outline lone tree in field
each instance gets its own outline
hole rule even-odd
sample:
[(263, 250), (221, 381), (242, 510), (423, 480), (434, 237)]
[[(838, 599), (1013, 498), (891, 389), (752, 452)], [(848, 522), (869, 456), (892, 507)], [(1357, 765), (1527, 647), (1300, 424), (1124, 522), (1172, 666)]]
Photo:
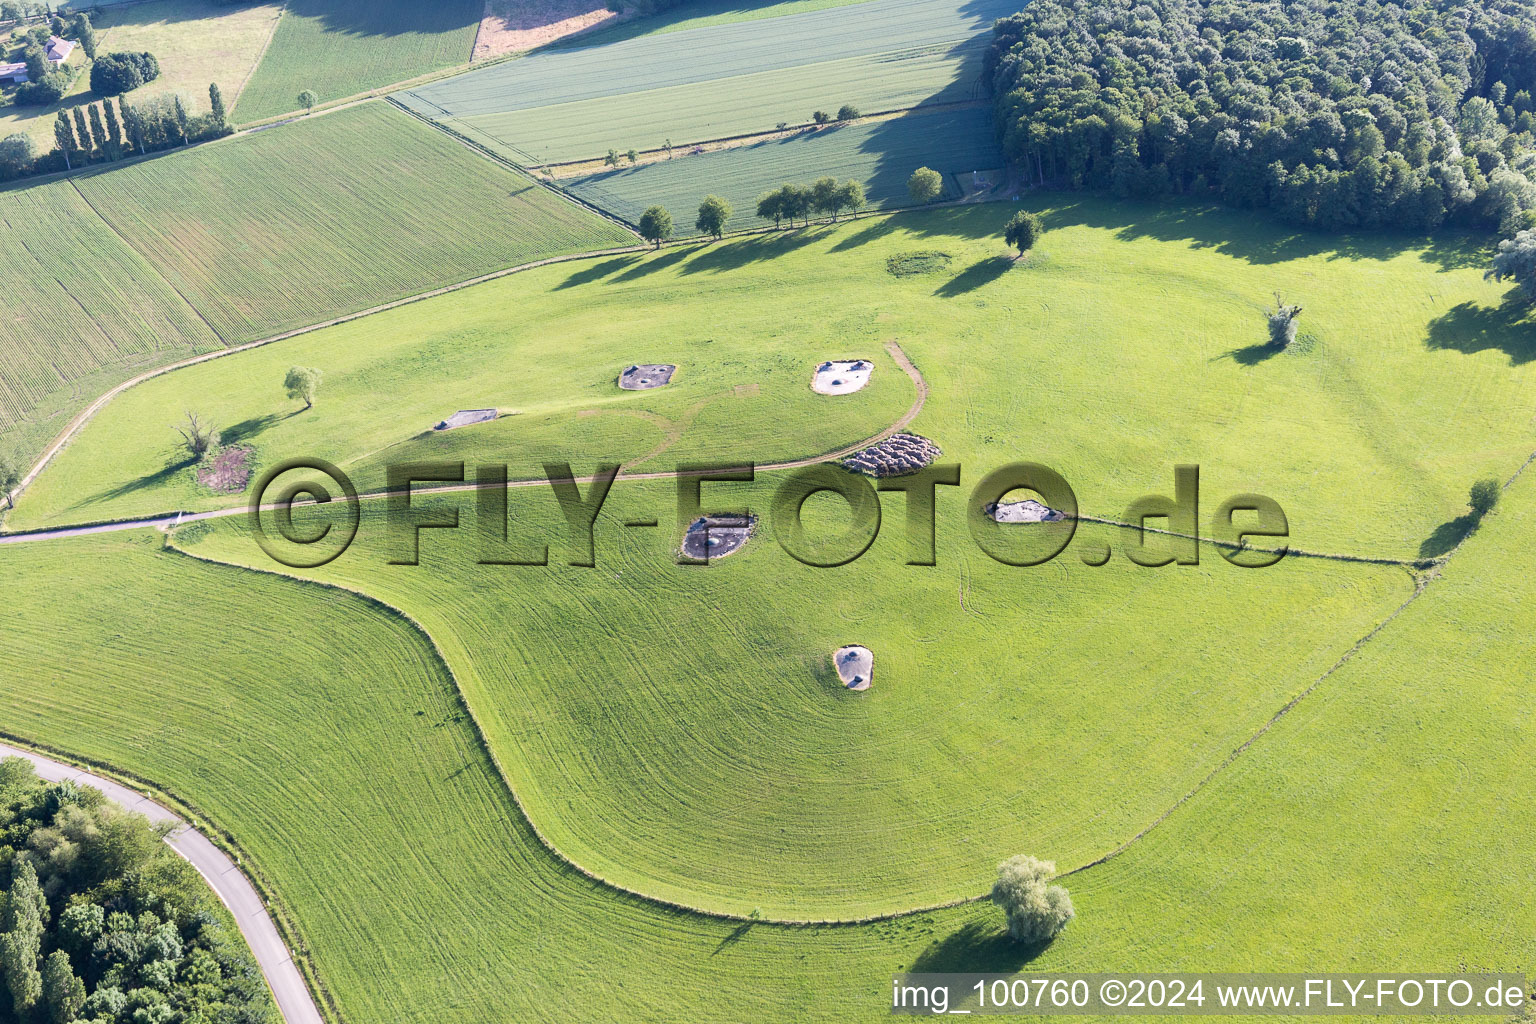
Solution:
[(218, 448), (220, 439), (219, 432), (210, 424), (205, 424), (195, 412), (188, 411), (185, 415), (185, 422), (175, 428), (183, 440), (183, 446), (194, 459), (202, 460)]
[(625, 156), (628, 162), (632, 165), (636, 163), (638, 159), (638, 152), (635, 148), (631, 148), (626, 151)]
[(20, 471), (14, 462), (9, 456), (0, 454), (0, 496), (4, 497), (7, 507), (12, 507), (11, 493), (20, 482), (21, 475)]
[(661, 242), (671, 236), (673, 231), (673, 222), (670, 214), (663, 206), (650, 206), (642, 213), (639, 223), (640, 235), (659, 249)]
[(931, 202), (941, 194), (943, 185), (942, 178), (938, 171), (925, 167), (919, 167), (909, 178), (907, 184), (908, 192), (915, 203), (924, 204)]
[(606, 166), (617, 167), (619, 163), (619, 154), (617, 150), (610, 148), (605, 156), (604, 161)]
[(848, 209), (851, 216), (856, 217), (859, 211), (865, 206), (867, 202), (863, 185), (858, 181), (850, 179), (841, 184), (838, 189), (838, 199), (840, 207)]
[(722, 236), (724, 228), (733, 211), (728, 202), (719, 196), (707, 195), (701, 203), (696, 221), (696, 229), (703, 233), (709, 234), (718, 239)]
[(851, 104), (844, 104), (839, 109), (836, 116), (837, 121), (850, 121), (859, 118), (860, 112), (858, 108)]
[(290, 399), (304, 402), (306, 411), (312, 407), (323, 377), (322, 371), (313, 367), (293, 366), (288, 370), (284, 380), (284, 387)]
[(1004, 234), (1007, 243), (1017, 248), (1021, 259), (1034, 246), (1043, 232), (1043, 225), (1038, 215), (1028, 211), (1017, 211), (1007, 223)]
[(1514, 237), (1500, 241), (1491, 269), (1486, 272), (1485, 277), (1499, 282), (1510, 279), (1521, 288), (1527, 300), (1536, 300), (1536, 231), (1526, 229), (1518, 232)]
[(831, 122), (833, 119), (832, 115), (825, 111), (819, 110), (813, 112), (812, 119), (816, 125), (824, 125)]
[(1469, 495), (1469, 505), (1474, 516), (1480, 519), (1492, 511), (1498, 504), (1502, 491), (1498, 481), (1493, 478), (1487, 478), (1472, 484)]
[(1074, 916), (1069, 894), (1063, 886), (1047, 884), (1056, 872), (1055, 862), (1043, 861), (1027, 855), (1017, 855), (999, 865), (997, 879), (991, 891), (991, 900), (1004, 911), (1011, 937), (1018, 942), (1037, 944), (1053, 940)]
[(297, 99), (299, 106), (303, 108), (307, 113), (311, 111), (318, 101), (318, 96), (313, 90), (305, 89), (298, 94)]
[(1276, 308), (1267, 314), (1270, 346), (1283, 350), (1296, 340), (1298, 326), (1296, 321), (1304, 309), (1298, 305), (1284, 305), (1279, 294), (1275, 292)]

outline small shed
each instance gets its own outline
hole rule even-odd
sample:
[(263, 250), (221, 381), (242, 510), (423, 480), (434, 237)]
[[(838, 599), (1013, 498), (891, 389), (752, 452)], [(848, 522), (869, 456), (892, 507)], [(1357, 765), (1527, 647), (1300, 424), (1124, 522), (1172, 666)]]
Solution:
[(0, 63), (0, 82), (8, 81), (17, 84), (26, 83), (30, 80), (25, 62), (20, 63)]

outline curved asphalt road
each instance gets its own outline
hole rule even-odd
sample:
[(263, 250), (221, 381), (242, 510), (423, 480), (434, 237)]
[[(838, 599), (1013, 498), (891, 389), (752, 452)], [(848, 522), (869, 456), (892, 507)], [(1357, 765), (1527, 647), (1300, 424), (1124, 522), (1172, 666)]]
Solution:
[(165, 841), (198, 870), (233, 915), (272, 992), (281, 1015), (288, 1024), (324, 1024), (324, 1020), (259, 894), (241, 871), (226, 854), (172, 811), (119, 783), (49, 759), (28, 750), (0, 743), (0, 757), (21, 757), (32, 763), (40, 777), (51, 782), (69, 780), (95, 789), (130, 810), (147, 816), (152, 822), (174, 822), (178, 827)]

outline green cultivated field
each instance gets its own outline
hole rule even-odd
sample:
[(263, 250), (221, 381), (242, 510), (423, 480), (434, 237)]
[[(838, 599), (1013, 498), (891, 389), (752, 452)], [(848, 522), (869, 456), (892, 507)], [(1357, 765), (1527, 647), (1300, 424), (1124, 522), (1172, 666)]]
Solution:
[(862, 181), (871, 207), (879, 209), (911, 205), (906, 183), (913, 170), (927, 164), (945, 175), (944, 198), (955, 198), (974, 172), (1000, 169), (1005, 161), (990, 133), (991, 113), (985, 106), (912, 113), (886, 120), (826, 128), (703, 154), (562, 180), (559, 185), (630, 223), (637, 223), (645, 207), (659, 204), (672, 211), (677, 235), (694, 235), (694, 213), (705, 194), (721, 195), (735, 210), (734, 227), (764, 224), (754, 218), (757, 197), (785, 181), (805, 183), (825, 175)]
[(157, 267), (227, 341), (250, 340), (540, 257), (630, 243), (634, 237), (383, 103), (369, 103), (218, 144), (81, 178), (78, 186), (102, 217)]
[[(979, 204), (539, 269), (360, 323), (305, 336), (156, 379), (116, 399), (21, 499), (12, 528), (229, 503), (189, 489), (182, 473), (166, 472), (170, 425), (188, 408), (203, 408), (220, 426), (264, 430), (251, 438), (265, 461), (319, 453), (360, 474), (386, 459), (446, 456), (535, 466), (551, 457), (583, 464), (650, 452), (668, 433), (656, 420), (585, 410), (646, 410), (683, 427), (682, 441), (639, 468), (663, 470), (684, 459), (793, 457), (823, 452), (894, 422), (912, 399), (910, 385), (881, 352), (883, 341), (896, 338), (922, 371), (933, 391), (913, 427), (980, 472), (1018, 458), (1042, 460), (1068, 477), (1085, 512), (1117, 516), (1138, 495), (1170, 492), (1174, 462), (1201, 465), (1205, 519), (1227, 495), (1258, 491), (1288, 510), (1294, 544), (1305, 549), (1404, 558), (1440, 554), (1474, 479), (1511, 473), (1536, 445), (1523, 405), (1533, 383), (1521, 326), (1502, 318), (1502, 286), (1483, 280), (1477, 241), (1426, 248), (1407, 242), (1302, 236), (1201, 207), (1151, 208), (1075, 199), (1044, 207), (1047, 239), (1027, 263), (1011, 265), (996, 234), (1014, 204)], [(872, 389), (847, 399), (816, 400), (807, 389), (807, 363), (841, 352), (879, 359)], [(1264, 309), (1276, 289), (1306, 306), (1303, 349), (1264, 359)], [(411, 439), (446, 412), (485, 404), (524, 410), (524, 415), (416, 442)], [(677, 384), (646, 395), (619, 393), (612, 377), (632, 361), (678, 362)], [(280, 391), (281, 373), (296, 362), (328, 372), (316, 409), (300, 415)], [(940, 250), (952, 257), (945, 271), (899, 279), (885, 269), (891, 255)]]
[(865, 114), (974, 99), (979, 91), (980, 49), (943, 47), (860, 57), (622, 95), (454, 119), (452, 127), (525, 166), (598, 157), (610, 149), (659, 149), (671, 138), (677, 158), (687, 155), (686, 140), (708, 140), (773, 130), (778, 123), (808, 124), (815, 109), (835, 113), (843, 103), (851, 103)]
[(220, 346), (217, 338), (150, 264), (120, 240), (70, 185), (65, 182), (0, 194), (0, 275), (6, 283), (5, 310), (0, 320), (0, 454), (14, 454), (19, 462), (29, 462), (77, 409), (133, 371)]
[[(398, 97), (409, 107), (531, 164), (601, 154), (609, 147), (658, 147), (669, 135), (676, 144), (772, 129), (778, 121), (807, 122), (814, 108), (834, 112), (845, 101), (876, 111), (974, 96), (979, 72), (978, 48), (994, 20), (1010, 12), (1003, 0), (964, 4), (926, 0), (877, 0), (867, 3), (804, 11), (766, 20), (715, 23), (686, 31), (627, 38), (604, 45), (555, 47), (421, 87)], [(642, 137), (636, 111), (648, 111), (651, 118)]]
[(289, 0), (268, 47), (231, 115), (240, 122), (251, 123), (298, 109), (297, 95), (306, 88), (315, 92), (322, 104), (468, 62), (484, 8), (480, 0), (436, 0), (430, 3), (395, 0)]

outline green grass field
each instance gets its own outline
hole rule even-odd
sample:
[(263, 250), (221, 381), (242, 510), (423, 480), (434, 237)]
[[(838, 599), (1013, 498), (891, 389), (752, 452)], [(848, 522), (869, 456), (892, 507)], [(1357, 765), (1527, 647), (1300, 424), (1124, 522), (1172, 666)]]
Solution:
[(980, 44), (993, 20), (1008, 13), (1007, 4), (990, 0), (973, 4), (934, 3), (930, 0), (876, 0), (866, 3), (807, 10), (771, 19), (715, 22), (686, 31), (623, 38), (603, 45), (555, 47), (420, 87), (397, 97), (411, 109), (471, 135), (527, 164), (600, 155), (610, 147), (658, 148), (668, 136), (677, 144), (771, 130), (777, 122), (805, 123), (816, 108), (834, 112), (845, 102), (873, 111), (974, 97), (978, 90)]
[(6, 312), (0, 316), (0, 347), (6, 354), (0, 366), (0, 451), (23, 463), (34, 458), (77, 409), (133, 371), (220, 346), (217, 338), (153, 267), (115, 235), (69, 183), (59, 183), (0, 194), (0, 269), (6, 283)]
[[(551, 457), (583, 464), (649, 451), (666, 433), (656, 420), (580, 413), (614, 408), (652, 411), (675, 426), (696, 403), (709, 399), (672, 447), (641, 468), (666, 470), (681, 459), (812, 455), (896, 421), (913, 394), (879, 350), (895, 338), (927, 377), (932, 393), (913, 427), (980, 472), (1018, 458), (1044, 461), (1069, 478), (1085, 512), (1118, 516), (1136, 496), (1170, 492), (1175, 461), (1201, 465), (1206, 520), (1229, 494), (1267, 493), (1289, 512), (1293, 544), (1304, 549), (1413, 559), (1443, 553), (1475, 479), (1512, 472), (1535, 445), (1522, 403), (1533, 372), (1519, 309), (1500, 305), (1504, 288), (1483, 280), (1480, 239), (1423, 248), (1421, 242), (1304, 236), (1199, 207), (1152, 208), (1064, 197), (1045, 201), (1046, 239), (1026, 263), (1010, 264), (996, 234), (1012, 204), (972, 205), (539, 269), (360, 323), (306, 336), (159, 378), (122, 396), (100, 414), (21, 499), (11, 529), (227, 503), (195, 492), (167, 462), (170, 426), (189, 407), (204, 408), (224, 428), (248, 424), (264, 461), (319, 453), (356, 471), (392, 458), (442, 455), (536, 466)], [(810, 400), (803, 364), (854, 348), (881, 361), (872, 389), (846, 406)], [(1265, 359), (1263, 311), (1276, 290), (1306, 306), (1301, 350)], [(613, 374), (633, 360), (678, 362), (678, 383), (655, 393), (625, 395), (612, 387)], [(447, 411), (484, 404), (523, 409), (524, 415), (418, 442), (411, 439)], [(316, 410), (299, 416), (280, 390), (281, 372), (297, 362), (329, 373)], [(547, 392), (519, 368), (524, 354), (550, 352), (556, 338), (571, 338), (569, 372), (542, 375)], [(888, 258), (917, 250), (948, 253), (947, 270), (899, 279), (886, 270)], [(724, 344), (732, 357), (718, 368), (711, 353)], [(373, 389), (396, 396), (381, 410)]]
[[(208, 84), (218, 82), (227, 105), (234, 103), (267, 43), (281, 9), (279, 5), (232, 6), (207, 0), (152, 0), (102, 8), (93, 17), (99, 52), (146, 51), (154, 53), (162, 68), (160, 77), (127, 97), (133, 101), (164, 93), (180, 93), (193, 113), (208, 109)], [(41, 107), (0, 106), (0, 138), (19, 130), (29, 133), (44, 153), (54, 147), (54, 121), (57, 110), (99, 100), (89, 89), (89, 68), (80, 50), (69, 61), (81, 72), (60, 104)]]
[[(1531, 758), (1524, 684), (1532, 670), (1523, 582), (1534, 568), (1520, 539), (1532, 529), (1536, 482), (1527, 476), (1427, 593), (1182, 808), (1115, 860), (1068, 879), (1079, 916), (1054, 945), (1035, 956), (1005, 941), (995, 911), (981, 905), (858, 928), (746, 926), (663, 910), (585, 881), (538, 846), (496, 780), (429, 649), (396, 619), (346, 595), (165, 554), (147, 532), (0, 550), (0, 567), (14, 610), (0, 639), (0, 682), (14, 711), (6, 731), (112, 763), (162, 784), (234, 832), (292, 913), (329, 989), (348, 1018), (396, 1020), (884, 1020), (890, 973), (899, 970), (1310, 970), (1320, 963), (1352, 970), (1424, 970), (1424, 962), (1530, 971), (1531, 837), (1512, 795), (1525, 792)], [(215, 535), (193, 545), (201, 554), (242, 551), (243, 537)], [(275, 686), (273, 665), (293, 667)]]
[(634, 225), (648, 206), (662, 205), (672, 212), (677, 236), (694, 235), (696, 207), (706, 194), (720, 195), (732, 205), (738, 226), (764, 224), (754, 218), (757, 198), (785, 181), (806, 183), (825, 175), (862, 182), (871, 208), (896, 208), (912, 204), (905, 182), (917, 167), (928, 165), (945, 175), (943, 198), (956, 198), (972, 183), (972, 172), (1000, 170), (1005, 160), (990, 134), (991, 112), (983, 104), (964, 108), (914, 112), (890, 119), (826, 128), (727, 149), (560, 180), (560, 186)]
[(630, 243), (634, 237), (383, 103), (370, 103), (205, 147), (84, 177), (77, 184), (104, 219), (151, 261), (227, 341), (250, 340), (540, 257)]
[(289, 0), (268, 47), (231, 115), (244, 124), (298, 110), (297, 94), (311, 89), (324, 104), (448, 67), (468, 62), (483, 11), (480, 0), (442, 0), (432, 3), (389, 0)]
[[(1158, 572), (1119, 559), (1100, 569), (1080, 563), (1079, 549), (1127, 539), (1106, 527), (1085, 527), (1077, 547), (1045, 569), (1006, 568), (976, 550), (965, 528), (961, 495), (945, 497), (936, 567), (909, 567), (896, 497), (882, 539), (856, 564), (833, 570), (803, 566), (779, 549), (766, 518), (781, 474), (768, 474), (760, 488), (712, 486), (717, 508), (750, 507), (765, 517), (762, 535), (743, 552), (707, 569), (673, 564), (675, 486), (631, 483), (611, 497), (595, 569), (568, 568), (563, 522), (546, 489), (515, 491), (511, 509), (513, 547), (550, 543), (552, 568), (481, 566), (476, 532), (423, 537), (420, 567), (389, 566), (397, 545), (378, 505), (370, 509), (356, 546), (317, 576), (377, 595), (415, 615), (438, 641), (535, 823), (575, 861), (629, 887), (710, 910), (803, 919), (846, 918), (934, 904), (985, 891), (997, 862), (1019, 849), (1043, 851), (1066, 867), (1087, 863), (1122, 843), (1190, 787), (1412, 592), (1403, 570), (1296, 559), (1261, 572), (1232, 567), (1208, 550), (1204, 566)], [(853, 641), (877, 651), (875, 690), (846, 695), (830, 677), (830, 652)], [(210, 550), (223, 558), (260, 564), (264, 557), (248, 537)], [(809, 505), (807, 514), (831, 535), (844, 529), (839, 517)], [(475, 518), (469, 497), (450, 499), (466, 526)], [(621, 524), (651, 515), (662, 528), (640, 533)]]

